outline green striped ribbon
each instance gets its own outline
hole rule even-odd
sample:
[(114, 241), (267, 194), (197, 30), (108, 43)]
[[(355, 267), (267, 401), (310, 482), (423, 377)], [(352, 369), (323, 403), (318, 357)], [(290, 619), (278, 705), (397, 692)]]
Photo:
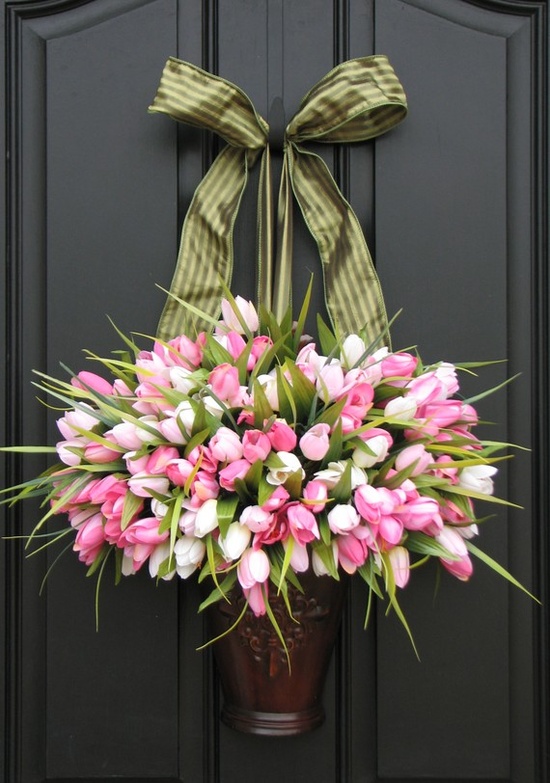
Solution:
[[(364, 327), (368, 339), (375, 339), (387, 326), (387, 317), (379, 281), (358, 219), (338, 187), (322, 158), (303, 146), (307, 142), (339, 143), (364, 141), (376, 137), (398, 124), (407, 114), (405, 93), (386, 56), (377, 55), (349, 60), (335, 67), (309, 91), (285, 131), (283, 164), (277, 214), (277, 262), (273, 275), (271, 179), (269, 153), (269, 125), (256, 111), (248, 96), (239, 87), (194, 65), (172, 57), (167, 62), (150, 111), (161, 112), (187, 124), (214, 131), (227, 142), (197, 188), (185, 218), (171, 293), (215, 318), (219, 314), (222, 291), (220, 279), (230, 286), (233, 268), (233, 227), (251, 167), (261, 157), (258, 203), (258, 299), (281, 318), (291, 301), (292, 237), (292, 195), (296, 198), (306, 224), (317, 244), (322, 264), (327, 310), (337, 333), (357, 332)], [(208, 328), (206, 323), (169, 296), (162, 314), (158, 334), (163, 339)]]

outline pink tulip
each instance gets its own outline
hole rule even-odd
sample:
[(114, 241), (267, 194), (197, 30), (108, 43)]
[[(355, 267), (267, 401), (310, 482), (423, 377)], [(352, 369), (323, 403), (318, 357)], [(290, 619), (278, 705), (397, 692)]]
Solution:
[(239, 358), (246, 348), (246, 343), (242, 336), (236, 331), (232, 331), (220, 338), (216, 338), (223, 345), (235, 361)]
[(443, 527), (441, 516), (439, 512), (439, 505), (435, 499), (422, 496), (418, 496), (417, 498), (407, 503), (399, 510), (398, 515), (399, 519), (403, 522), (405, 528), (409, 530), (420, 530), (428, 533), (439, 530)]
[(101, 443), (91, 442), (85, 447), (84, 456), (87, 461), (94, 464), (98, 463), (101, 464), (113, 462), (117, 461), (122, 456), (120, 451), (116, 448), (111, 448), (105, 444)]
[(444, 526), (440, 533), (435, 536), (435, 540), (447, 549), (452, 557), (448, 559), (446, 558), (439, 558), (446, 569), (456, 577), (463, 581), (468, 580), (474, 570), (463, 538), (457, 530), (448, 526)]
[(242, 444), (244, 458), (253, 463), (258, 460), (265, 461), (271, 450), (271, 443), (267, 434), (259, 430), (248, 430), (244, 432)]
[(432, 457), (426, 450), (423, 444), (415, 444), (404, 449), (396, 456), (395, 467), (398, 472), (412, 467), (411, 476), (418, 476), (425, 471), (433, 462)]
[(313, 513), (318, 513), (324, 510), (326, 504), (328, 499), (328, 490), (326, 484), (321, 481), (315, 479), (308, 482), (304, 488), (303, 493), (305, 504)]
[(418, 411), (418, 417), (426, 419), (428, 423), (434, 424), (439, 428), (445, 428), (461, 420), (463, 409), (463, 404), (458, 400), (446, 399), (423, 405)]
[[(169, 355), (171, 364), (180, 364), (191, 369), (199, 367), (202, 361), (203, 353), (202, 348), (198, 343), (193, 341), (183, 334), (169, 341), (169, 346), (175, 350), (176, 354), (171, 351)], [(162, 350), (162, 346), (157, 343), (159, 349)]]
[(76, 377), (71, 380), (72, 385), (78, 388), (85, 389), (90, 389), (102, 395), (111, 395), (113, 392), (112, 384), (96, 374), (88, 371), (80, 371)]
[(307, 507), (298, 502), (292, 502), (285, 509), (291, 534), (296, 541), (301, 545), (305, 545), (315, 539), (319, 539), (320, 535), (315, 516)]
[(127, 568), (131, 568), (130, 572), (137, 572), (148, 559), (156, 546), (163, 543), (169, 537), (169, 532), (159, 533), (158, 529), (159, 525), (159, 520), (153, 516), (139, 519), (127, 526), (121, 534), (117, 544), (120, 548), (124, 548), (125, 557), (128, 559)]
[(296, 447), (297, 441), (297, 436), (293, 429), (282, 419), (276, 419), (271, 426), (267, 433), (269, 439), (272, 447), (276, 451), (283, 451), (287, 452), (291, 451)]
[(408, 353), (395, 353), (391, 354), (382, 360), (381, 365), (382, 374), (384, 378), (408, 378), (412, 376), (415, 371), (418, 364), (418, 358)]
[(404, 530), (404, 524), (397, 518), (390, 515), (381, 515), (378, 526), (378, 536), (382, 541), (391, 546), (396, 546), (401, 542)]
[(83, 433), (93, 429), (98, 423), (98, 418), (94, 415), (92, 407), (82, 403), (79, 407), (66, 412), (63, 417), (57, 420), (57, 426), (62, 436), (68, 440), (78, 437), (82, 437)]
[(237, 368), (229, 363), (225, 363), (217, 366), (210, 374), (208, 380), (214, 394), (222, 401), (230, 401), (239, 393), (240, 387), (239, 377)]
[(167, 464), (179, 458), (179, 452), (175, 447), (169, 446), (159, 446), (151, 453), (147, 461), (145, 470), (150, 473), (155, 475), (164, 474), (166, 471)]
[(177, 458), (167, 463), (166, 468), (166, 475), (172, 484), (183, 487), (186, 483), (193, 470), (193, 465), (188, 460), (181, 458)]
[(266, 612), (266, 600), (264, 596), (264, 591), (267, 595), (268, 589), (268, 583), (257, 583), (250, 588), (246, 588), (242, 590), (249, 603), (249, 605), (255, 616), (263, 616)]
[(357, 567), (363, 565), (368, 555), (368, 549), (365, 540), (358, 539), (353, 535), (339, 536), (335, 539), (337, 543), (338, 553), (338, 560), (340, 565), (347, 574), (352, 574), (356, 571)]
[(324, 423), (320, 423), (312, 426), (301, 438), (299, 442), (300, 448), (304, 456), (309, 460), (318, 461), (322, 460), (327, 453), (330, 445), (329, 440), (330, 430), (330, 426)]
[(220, 487), (215, 477), (211, 474), (205, 471), (198, 471), (193, 480), (191, 487), (191, 492), (193, 496), (204, 502), (209, 499), (218, 498)]
[(252, 464), (243, 458), (230, 463), (219, 472), (219, 482), (221, 487), (231, 492), (235, 491), (235, 485), (234, 483), (236, 479), (244, 479)]
[(288, 492), (282, 485), (278, 485), (261, 507), (264, 510), (270, 512), (275, 512), (282, 508), (286, 503), (290, 497)]
[(255, 366), (257, 362), (269, 348), (271, 348), (273, 344), (273, 340), (269, 337), (265, 335), (260, 335), (253, 338), (251, 350), (247, 366), (247, 370), (250, 372)]
[(87, 565), (91, 565), (98, 555), (105, 543), (104, 530), (104, 519), (100, 513), (91, 514), (91, 517), (87, 511), (87, 519), (79, 524), (78, 530), (73, 547), (74, 551), (79, 552), (79, 559)]
[(415, 401), (419, 407), (431, 403), (445, 399), (447, 394), (447, 390), (443, 382), (438, 379), (434, 372), (428, 372), (415, 378), (407, 384), (407, 396)]

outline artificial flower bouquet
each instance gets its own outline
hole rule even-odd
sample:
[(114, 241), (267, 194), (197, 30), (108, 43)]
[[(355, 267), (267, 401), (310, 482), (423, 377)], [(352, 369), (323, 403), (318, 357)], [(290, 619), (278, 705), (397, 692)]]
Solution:
[[(472, 573), (472, 553), (516, 584), (509, 574), (471, 542), (478, 533), (474, 500), (505, 502), (492, 497), (496, 455), (505, 445), (480, 440), (474, 433), (478, 417), (473, 405), (459, 396), (458, 367), (446, 362), (424, 365), (414, 351), (390, 351), (381, 340), (368, 346), (360, 333), (338, 337), (318, 318), (319, 343), (303, 333), (310, 292), (295, 323), (289, 311), (283, 321), (228, 292), (222, 303), (222, 320), (196, 336), (154, 341), (150, 350), (141, 350), (130, 337), (115, 358), (99, 360), (111, 378), (83, 371), (66, 382), (42, 375), (41, 388), (68, 408), (57, 424), (61, 437), (55, 448), (60, 462), (11, 491), (11, 501), (42, 495), (45, 513), (28, 539), (31, 544), (46, 534), (48, 544), (65, 538), (89, 571), (101, 576), (108, 560), (115, 559), (117, 580), (146, 567), (154, 579), (188, 578), (199, 569), (200, 580), (211, 580), (211, 592), (201, 608), (221, 598), (238, 585), (255, 615), (270, 614), (269, 594), (287, 594), (288, 583), (300, 587), (300, 574), (309, 569), (337, 580), (342, 572), (359, 575), (369, 587), (369, 595), (385, 596), (407, 628), (395, 594), (408, 583), (411, 569), (434, 558), (456, 578), (467, 581)], [(46, 524), (61, 515), (61, 528), (46, 533)]]

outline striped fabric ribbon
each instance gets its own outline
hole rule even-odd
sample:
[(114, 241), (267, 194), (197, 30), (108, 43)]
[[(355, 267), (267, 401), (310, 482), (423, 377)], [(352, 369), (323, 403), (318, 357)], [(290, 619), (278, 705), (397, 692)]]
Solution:
[[(233, 228), (250, 169), (261, 157), (258, 203), (258, 299), (281, 318), (291, 301), (292, 239), (292, 194), (297, 201), (307, 226), (317, 244), (322, 264), (327, 309), (336, 333), (357, 332), (364, 327), (368, 339), (374, 339), (387, 328), (387, 318), (379, 281), (358, 219), (338, 187), (323, 159), (302, 145), (308, 142), (338, 143), (364, 141), (378, 136), (398, 124), (407, 114), (405, 93), (386, 56), (377, 55), (348, 60), (334, 68), (309, 91), (285, 131), (283, 164), (277, 214), (277, 259), (274, 274), (272, 258), (272, 212), (269, 137), (269, 127), (241, 88), (194, 65), (172, 57), (167, 62), (150, 111), (164, 113), (181, 122), (215, 132), (227, 142), (197, 188), (185, 218), (171, 293), (214, 317), (218, 316), (222, 292), (220, 279), (230, 286), (233, 268)], [(180, 333), (191, 334), (208, 326), (170, 296), (162, 313), (158, 335), (166, 340)]]

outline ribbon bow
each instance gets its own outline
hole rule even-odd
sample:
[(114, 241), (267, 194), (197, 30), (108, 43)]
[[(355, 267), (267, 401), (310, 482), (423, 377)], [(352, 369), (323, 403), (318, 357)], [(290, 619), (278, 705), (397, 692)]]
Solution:
[[(379, 281), (358, 219), (338, 187), (323, 159), (301, 145), (310, 141), (329, 143), (366, 141), (392, 128), (406, 116), (407, 106), (404, 91), (386, 56), (376, 55), (346, 61), (333, 69), (310, 90), (284, 132), (284, 153), (277, 216), (277, 257), (275, 277), (272, 262), (272, 212), (269, 137), (269, 125), (256, 111), (248, 96), (237, 86), (194, 65), (172, 57), (166, 63), (157, 93), (148, 111), (161, 112), (187, 124), (216, 132), (227, 142), (197, 188), (184, 221), (177, 263), (170, 291), (213, 317), (218, 316), (222, 293), (220, 278), (230, 285), (233, 266), (233, 228), (250, 169), (261, 155), (261, 165), (258, 202), (258, 299), (281, 318), (290, 302), (292, 254), (292, 193), (296, 199), (306, 223), (317, 244), (322, 263), (327, 309), (333, 326), (339, 333), (356, 332), (363, 327), (371, 340), (387, 328), (387, 318)], [(170, 296), (160, 317), (159, 336), (166, 339), (205, 326)]]

